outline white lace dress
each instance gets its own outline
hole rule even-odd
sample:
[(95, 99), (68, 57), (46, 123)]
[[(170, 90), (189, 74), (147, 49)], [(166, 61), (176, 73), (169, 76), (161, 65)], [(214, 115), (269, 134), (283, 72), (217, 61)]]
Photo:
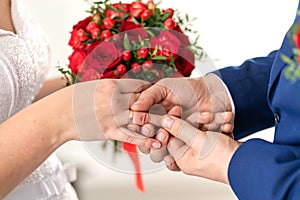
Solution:
[[(11, 0), (12, 8), (12, 18), (16, 30), (16, 34), (0, 29), (0, 119), (0, 123), (4, 121), (22, 109), (30, 104), (40, 89), (42, 84), (46, 77), (50, 63), (50, 52), (48, 43), (44, 34), (28, 12), (20, 0)], [(72, 200), (77, 199), (77, 195), (69, 182), (76, 177), (76, 170), (72, 167), (63, 166), (57, 157), (53, 154), (39, 167), (7, 196), (4, 200), (42, 200), (63, 199)]]

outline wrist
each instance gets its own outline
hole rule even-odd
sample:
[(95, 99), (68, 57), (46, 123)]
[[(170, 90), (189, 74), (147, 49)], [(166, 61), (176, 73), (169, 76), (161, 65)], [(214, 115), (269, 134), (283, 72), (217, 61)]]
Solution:
[(208, 74), (203, 77), (203, 79), (204, 81), (210, 94), (212, 97), (212, 105), (217, 105), (214, 111), (219, 111), (217, 112), (224, 111), (228, 111), (233, 112), (233, 103), (230, 95), (229, 92), (224, 84), (220, 78), (214, 74)]
[(74, 139), (74, 131), (71, 129), (74, 128), (73, 123), (72, 103), (71, 98), (72, 100), (72, 88), (65, 88), (48, 96), (33, 104), (35, 106), (40, 110), (36, 112), (42, 112), (40, 119), (41, 123), (45, 124), (46, 127), (51, 131), (50, 135), (53, 141), (59, 145), (59, 146), (68, 141)]

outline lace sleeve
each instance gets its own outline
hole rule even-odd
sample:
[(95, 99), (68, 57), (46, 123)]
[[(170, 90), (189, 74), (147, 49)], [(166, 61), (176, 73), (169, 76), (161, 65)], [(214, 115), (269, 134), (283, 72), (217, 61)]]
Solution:
[(13, 73), (6, 62), (2, 59), (0, 54), (0, 84), (1, 88), (0, 93), (0, 123), (1, 123), (12, 115), (13, 111), (14, 103), (17, 90), (13, 89), (15, 88), (15, 83), (13, 79), (12, 74)]

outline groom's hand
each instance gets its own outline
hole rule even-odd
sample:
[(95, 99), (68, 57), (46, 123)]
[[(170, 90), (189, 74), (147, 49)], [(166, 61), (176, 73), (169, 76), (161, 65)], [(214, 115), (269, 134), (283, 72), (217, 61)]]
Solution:
[(233, 155), (238, 148), (240, 143), (221, 133), (209, 131), (200, 131), (187, 122), (170, 115), (165, 115), (162, 120), (162, 125), (166, 131), (168, 131), (172, 136), (167, 146), (170, 155), (166, 156), (164, 160), (169, 169), (174, 170), (178, 170), (178, 168), (186, 174), (197, 176), (221, 182), (228, 184), (228, 169), (230, 161)]
[(164, 113), (168, 113), (174, 106), (180, 106), (182, 110), (182, 118), (202, 130), (213, 130), (231, 134), (233, 127), (233, 115), (230, 99), (222, 82), (214, 75), (210, 74), (202, 78), (169, 78), (161, 80), (154, 85), (143, 91), (135, 103), (131, 107), (132, 110), (137, 111), (143, 111), (147, 112), (152, 109), (153, 106), (159, 104), (164, 109)]

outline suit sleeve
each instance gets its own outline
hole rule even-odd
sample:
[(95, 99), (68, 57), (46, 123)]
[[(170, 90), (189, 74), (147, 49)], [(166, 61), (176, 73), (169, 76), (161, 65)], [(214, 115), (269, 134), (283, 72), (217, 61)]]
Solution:
[(273, 51), (266, 57), (259, 57), (247, 60), (241, 66), (227, 67), (214, 72), (217, 75), (221, 78), (228, 88), (233, 100), (235, 108), (234, 137), (238, 140), (260, 130), (268, 128), (274, 125), (274, 118), (272, 112), (269, 107), (267, 98), (268, 82), (269, 84), (270, 73), (277, 51)]
[(228, 173), (230, 184), (235, 193), (239, 199), (248, 200), (258, 199), (271, 200), (294, 199), (300, 199), (300, 153), (300, 147), (270, 143), (260, 139), (252, 139), (242, 144), (235, 153), (230, 163)]

